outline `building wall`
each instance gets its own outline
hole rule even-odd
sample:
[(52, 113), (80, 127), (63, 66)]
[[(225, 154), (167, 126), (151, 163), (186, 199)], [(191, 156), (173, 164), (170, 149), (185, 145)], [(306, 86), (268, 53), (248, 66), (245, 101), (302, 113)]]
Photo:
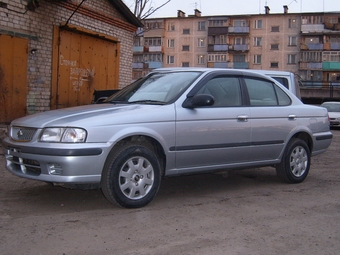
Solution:
[[(278, 62), (278, 69), (293, 72), (298, 72), (298, 66), (300, 46), (300, 18), (299, 14), (273, 15), (269, 14), (267, 15), (255, 15), (250, 17), (250, 54), (249, 58), (250, 62), (249, 69), (272, 69), (270, 64), (273, 62)], [(289, 54), (297, 56), (295, 64), (288, 64), (288, 56)], [(254, 64), (254, 55), (262, 55), (262, 64)], [(254, 40), (257, 37), (262, 38), (262, 46), (254, 46)], [(296, 37), (296, 45), (289, 45), (289, 37)], [(289, 28), (289, 19), (297, 21), (294, 27)], [(255, 22), (261, 20), (262, 22), (262, 28), (255, 28)], [(278, 44), (279, 46), (278, 50), (271, 50), (271, 44)], [(272, 27), (279, 27), (279, 32), (272, 32)]]
[[(189, 63), (189, 67), (206, 67), (207, 59), (207, 23), (206, 26), (206, 30), (198, 30), (198, 21), (207, 21), (207, 19), (202, 17), (186, 17), (184, 18), (165, 19), (165, 24), (164, 47), (164, 67), (173, 67), (182, 66), (183, 62)], [(198, 55), (205, 55), (205, 64), (198, 64)], [(175, 56), (175, 61), (172, 65), (167, 62), (167, 56)], [(205, 42), (205, 47), (198, 47), (198, 40), (202, 38)], [(168, 40), (175, 39), (174, 48), (168, 47)], [(169, 30), (169, 24), (173, 24), (175, 28), (174, 32)], [(183, 29), (189, 29), (191, 34), (183, 34)], [(189, 51), (183, 51), (183, 46), (189, 46)]]
[[(67, 22), (73, 11), (64, 7), (70, 2), (42, 0), (38, 1), (40, 6), (31, 11), (26, 9), (27, 1), (19, 0), (2, 0), (2, 2), (7, 4), (7, 8), (0, 8), (0, 33), (29, 39), (28, 52), (28, 70), (27, 85), (28, 89), (27, 102), (27, 114), (49, 110), (50, 108), (51, 89), (53, 27)], [(88, 0), (83, 3), (82, 7), (90, 11), (90, 15), (84, 15), (76, 12), (69, 21), (69, 24), (75, 25), (85, 29), (115, 37), (120, 41), (119, 88), (123, 87), (130, 83), (132, 79), (132, 50), (134, 31), (136, 28), (127, 22), (121, 14), (106, 0), (101, 1), (95, 0)], [(118, 21), (122, 23), (120, 26), (113, 24)], [(78, 0), (71, 3), (78, 4), (82, 1)], [(34, 54), (31, 54), (31, 50), (34, 50)]]

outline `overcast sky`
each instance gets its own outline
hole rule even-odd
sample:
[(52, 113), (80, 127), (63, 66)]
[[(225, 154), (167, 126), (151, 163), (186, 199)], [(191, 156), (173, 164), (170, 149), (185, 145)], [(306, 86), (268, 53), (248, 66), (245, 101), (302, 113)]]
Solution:
[[(340, 12), (340, 0), (172, 0), (149, 18), (164, 17), (177, 17), (177, 10), (182, 10), (188, 15), (194, 14), (194, 9), (196, 8), (201, 11), (201, 16), (222, 15), (247, 14), (263, 14), (265, 5), (269, 6), (270, 10), (270, 13), (283, 13), (283, 5), (287, 5), (290, 13), (305, 12)], [(151, 0), (153, 8), (155, 8), (166, 2), (166, 0)], [(123, 0), (129, 8), (135, 0)]]

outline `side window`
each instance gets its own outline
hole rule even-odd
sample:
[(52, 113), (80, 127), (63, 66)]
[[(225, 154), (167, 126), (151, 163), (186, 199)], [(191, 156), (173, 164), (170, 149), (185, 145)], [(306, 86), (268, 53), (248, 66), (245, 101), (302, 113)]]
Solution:
[(197, 94), (209, 94), (213, 96), (215, 101), (214, 106), (218, 107), (237, 106), (241, 106), (242, 104), (241, 96), (241, 92), (238, 78), (234, 77), (224, 77), (220, 76), (214, 78), (209, 81), (199, 90)]
[(274, 86), (276, 91), (277, 96), (279, 103), (280, 106), (286, 106), (291, 104), (291, 100), (289, 96), (281, 89), (277, 86)]
[(245, 81), (249, 96), (251, 106), (276, 106), (281, 105), (279, 106), (289, 105), (291, 101), (289, 97), (286, 93), (273, 83), (265, 80), (245, 78)]

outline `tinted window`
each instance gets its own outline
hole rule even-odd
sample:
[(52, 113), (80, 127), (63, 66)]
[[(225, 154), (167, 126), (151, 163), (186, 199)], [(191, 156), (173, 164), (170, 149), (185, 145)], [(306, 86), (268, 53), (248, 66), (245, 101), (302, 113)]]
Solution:
[(289, 85), (288, 80), (287, 78), (279, 77), (271, 77), (276, 80), (286, 87), (288, 89), (289, 89)]
[(197, 94), (209, 94), (213, 96), (215, 101), (214, 106), (220, 107), (227, 106), (239, 106), (242, 104), (240, 87), (238, 78), (234, 77), (223, 77), (219, 76), (221, 77), (216, 77), (207, 82), (199, 91)]
[(255, 106), (275, 106), (279, 105), (281, 106), (285, 105), (289, 105), (291, 101), (288, 95), (276, 85), (268, 81), (246, 78), (245, 81), (249, 96), (250, 101), (250, 105)]

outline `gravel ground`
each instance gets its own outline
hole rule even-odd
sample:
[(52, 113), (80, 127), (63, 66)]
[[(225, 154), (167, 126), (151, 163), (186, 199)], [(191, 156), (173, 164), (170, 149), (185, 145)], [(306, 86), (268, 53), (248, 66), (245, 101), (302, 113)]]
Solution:
[(325, 255), (340, 254), (340, 183), (339, 170), (340, 130), (333, 130), (334, 138), (331, 146), (327, 152), (312, 158), (312, 164), (308, 178), (302, 184), (284, 184), (277, 179), (274, 169), (269, 167), (230, 172), (226, 175), (216, 174), (187, 176), (163, 179), (158, 195), (149, 206), (139, 209), (124, 209), (109, 203), (99, 189), (90, 190), (68, 189), (17, 177), (5, 170), (4, 156), (0, 154), (0, 254), (5, 255), (19, 254), (26, 255), (53, 254), (70, 255), (79, 254), (162, 254), (224, 254), (256, 254)]

